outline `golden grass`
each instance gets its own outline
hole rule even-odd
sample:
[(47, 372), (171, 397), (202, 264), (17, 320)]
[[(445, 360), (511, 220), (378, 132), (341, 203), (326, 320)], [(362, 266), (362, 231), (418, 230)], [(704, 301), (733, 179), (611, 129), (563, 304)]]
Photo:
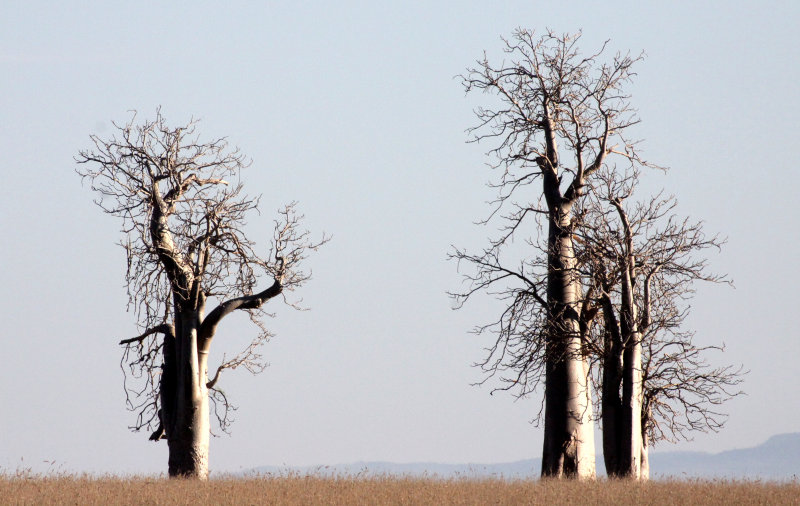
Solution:
[(367, 505), (380, 504), (485, 505), (628, 504), (680, 505), (800, 504), (800, 482), (716, 481), (656, 481), (641, 483), (613, 480), (590, 482), (557, 480), (444, 479), (382, 476), (378, 477), (349, 476), (325, 477), (294, 475), (239, 479), (225, 478), (203, 482), (157, 478), (77, 477), (60, 476), (52, 477), (23, 475), (0, 476), (0, 504), (198, 504)]

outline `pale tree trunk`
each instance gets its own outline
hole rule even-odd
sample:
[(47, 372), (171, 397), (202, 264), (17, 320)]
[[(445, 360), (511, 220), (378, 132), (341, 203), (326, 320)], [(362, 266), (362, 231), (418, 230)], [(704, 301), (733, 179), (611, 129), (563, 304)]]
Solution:
[(633, 288), (631, 272), (634, 260), (631, 255), (630, 261), (631, 265), (623, 269), (622, 284), (622, 321), (624, 345), (623, 366), (623, 412), (622, 421), (623, 425), (622, 456), (621, 469), (625, 476), (635, 479), (639, 479), (641, 472), (642, 436), (641, 431), (643, 386), (642, 381), (642, 354), (641, 335), (638, 328), (637, 315), (637, 309), (633, 297)]
[[(576, 403), (577, 426), (576, 430), (577, 452), (577, 477), (582, 478), (595, 478), (596, 473), (593, 407), (591, 396), (590, 367), (587, 359), (580, 354), (579, 359), (570, 362), (575, 366)], [(579, 350), (581, 345), (578, 339)]]
[[(210, 429), (208, 366), (208, 353), (218, 324), (225, 316), (238, 309), (254, 309), (283, 291), (282, 275), (275, 279), (272, 285), (260, 293), (231, 299), (221, 304), (204, 317), (205, 297), (199, 290), (190, 303), (194, 310), (176, 310), (174, 338), (166, 337), (163, 354), (164, 360), (161, 384), (162, 420), (169, 446), (169, 476), (207, 479), (209, 472), (208, 465)], [(180, 301), (176, 295), (175, 306), (180, 307)]]
[[(640, 365), (641, 393), (640, 401), (641, 415), (640, 429), (641, 443), (641, 466), (640, 479), (645, 480), (649, 480), (650, 476), (649, 459), (649, 449), (648, 426), (652, 418), (652, 411), (649, 398), (645, 404), (644, 389), (644, 372)], [(661, 267), (658, 266), (653, 269), (645, 276), (643, 290), (642, 316), (640, 323), (639, 331), (641, 335), (648, 331), (650, 324), (650, 306), (651, 302), (650, 287), (651, 280)], [(641, 357), (642, 346), (640, 341), (639, 346), (639, 363), (642, 364)]]
[[(165, 421), (169, 450), (169, 475), (204, 479), (208, 478), (208, 456), (210, 428), (208, 391), (206, 385), (207, 355), (198, 353), (198, 332), (201, 315), (196, 311), (176, 312), (176, 332), (174, 346), (174, 356), (168, 358), (165, 349), (165, 369), (172, 366), (175, 370), (174, 380), (176, 385), (175, 397), (162, 405), (162, 416)], [(165, 389), (162, 387), (162, 403), (164, 399)]]
[(559, 206), (556, 212), (551, 212), (548, 241), (548, 336), (545, 379), (545, 427), (542, 469), (542, 476), (591, 478), (595, 477), (595, 459), (589, 367), (583, 353), (579, 320), (581, 289), (580, 281), (575, 270), (576, 259), (574, 253), (570, 228), (570, 205)]
[(641, 406), (642, 402), (641, 343), (633, 343), (625, 352), (623, 386), (623, 441), (622, 447), (624, 452), (622, 470), (626, 476), (637, 480), (641, 475), (641, 458), (643, 445), (641, 429)]
[[(650, 476), (649, 459), (649, 440), (647, 430), (652, 413), (649, 402), (645, 402), (643, 397), (642, 415), (640, 428), (641, 436), (641, 465), (640, 480), (649, 480)], [(646, 311), (645, 316), (645, 322), (647, 322), (648, 315)]]
[(640, 480), (649, 480), (650, 476), (649, 461), (649, 456), (648, 439), (646, 433), (642, 432), (641, 459), (641, 469)]

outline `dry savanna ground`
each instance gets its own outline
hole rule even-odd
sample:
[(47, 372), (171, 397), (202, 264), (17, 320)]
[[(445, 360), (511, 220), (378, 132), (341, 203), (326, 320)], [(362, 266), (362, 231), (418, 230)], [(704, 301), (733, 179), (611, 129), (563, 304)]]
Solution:
[(559, 504), (636, 504), (679, 505), (800, 504), (800, 481), (782, 483), (750, 481), (652, 481), (648, 483), (602, 480), (591, 482), (548, 480), (454, 479), (349, 476), (329, 477), (295, 475), (248, 478), (219, 478), (204, 482), (155, 478), (81, 477), (64, 476), (48, 477), (19, 475), (0, 476), (0, 504), (265, 504), (298, 505), (321, 504), (328, 505), (417, 504), (454, 505), (481, 504), (514, 505)]

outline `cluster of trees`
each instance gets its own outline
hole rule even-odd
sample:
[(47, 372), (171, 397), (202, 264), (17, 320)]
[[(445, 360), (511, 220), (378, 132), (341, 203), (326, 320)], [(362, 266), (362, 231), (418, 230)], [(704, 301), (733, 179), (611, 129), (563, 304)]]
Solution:
[[(685, 436), (691, 430), (719, 429), (725, 418), (713, 409), (736, 392), (741, 371), (732, 367), (710, 367), (704, 355), (714, 347), (698, 347), (683, 326), (688, 311), (685, 302), (695, 281), (723, 282), (727, 279), (709, 272), (701, 251), (721, 246), (720, 238), (704, 236), (701, 224), (676, 217), (674, 199), (659, 195), (638, 201), (634, 197), (642, 167), (647, 167), (627, 133), (638, 121), (624, 90), (639, 58), (619, 54), (602, 63), (605, 47), (585, 57), (577, 49), (579, 37), (518, 31), (506, 43), (507, 59), (495, 67), (485, 57), (462, 77), (467, 91), (482, 91), (495, 97), (494, 106), (478, 109), (473, 141), (491, 142), (498, 195), (490, 220), (501, 220), (500, 234), (478, 253), (455, 249), (452, 256), (467, 267), (468, 289), (454, 295), (461, 305), (479, 291), (497, 294), (507, 303), (497, 319), (477, 329), (495, 336), (481, 367), (502, 382), (499, 388), (528, 394), (544, 381), (544, 440), (542, 475), (591, 477), (595, 475), (594, 422), (602, 420), (605, 465), (611, 476), (648, 477), (647, 448), (655, 441)], [(249, 162), (223, 139), (199, 142), (194, 123), (170, 128), (159, 111), (154, 120), (137, 123), (135, 116), (109, 139), (92, 136), (94, 148), (78, 153), (79, 173), (99, 195), (98, 206), (122, 220), (129, 304), (136, 316), (140, 334), (122, 341), (127, 403), (136, 414), (135, 430), (152, 429), (151, 440), (169, 442), (169, 475), (207, 478), (211, 406), (223, 431), (228, 427), (230, 402), (219, 386), (221, 372), (241, 366), (256, 374), (265, 367), (258, 349), (270, 335), (262, 320), (264, 304), (309, 280), (301, 263), (328, 238), (312, 241), (292, 203), (280, 210), (269, 251), (262, 256), (244, 232), (246, 216), (258, 209), (259, 199), (245, 195), (239, 176)], [(237, 310), (246, 311), (261, 331), (247, 347), (209, 373), (209, 350), (222, 318)], [(264, 276), (271, 280), (261, 292), (255, 289)]]
[(473, 142), (490, 142), (497, 195), (489, 221), (500, 221), (499, 234), (479, 253), (455, 249), (451, 255), (465, 271), (467, 289), (453, 294), (460, 306), (479, 291), (494, 294), (506, 302), (498, 318), (475, 329), (495, 338), (481, 364), (488, 377), (499, 377), (502, 388), (526, 396), (544, 381), (544, 438), (542, 476), (595, 476), (594, 423), (601, 420), (605, 466), (609, 475), (648, 478), (648, 447), (656, 441), (684, 437), (692, 430), (717, 430), (725, 420), (714, 408), (736, 393), (742, 371), (732, 366), (711, 367), (706, 359), (707, 352), (719, 347), (698, 346), (683, 325), (688, 309), (686, 302), (696, 281), (727, 282), (725, 277), (710, 273), (701, 252), (721, 246), (721, 239), (704, 235), (701, 224), (677, 216), (674, 198), (658, 195), (639, 200), (634, 199), (642, 168), (656, 167), (642, 159), (628, 131), (639, 122), (625, 89), (640, 58), (621, 53), (603, 61), (605, 49), (583, 56), (577, 47), (580, 35), (537, 34), (519, 29), (505, 43), (506, 58), (496, 67), (485, 56), (462, 77), (466, 92), (482, 92), (494, 97), (491, 105), (477, 109), (478, 125), (471, 129)]

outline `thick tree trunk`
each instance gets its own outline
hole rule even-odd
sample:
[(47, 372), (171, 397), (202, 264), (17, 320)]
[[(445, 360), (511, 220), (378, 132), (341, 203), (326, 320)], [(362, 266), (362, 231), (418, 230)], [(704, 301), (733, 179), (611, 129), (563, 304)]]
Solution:
[(196, 311), (185, 311), (176, 314), (175, 337), (173, 350), (168, 351), (165, 347), (165, 372), (175, 373), (167, 376), (174, 385), (170, 392), (165, 390), (166, 384), (162, 380), (162, 416), (165, 421), (169, 450), (168, 472), (170, 477), (190, 477), (204, 479), (208, 478), (208, 457), (210, 426), (209, 421), (209, 405), (208, 392), (206, 387), (207, 365), (206, 355), (198, 353), (198, 329), (200, 325), (200, 314)]
[(595, 476), (595, 460), (589, 368), (583, 352), (579, 321), (581, 286), (575, 268), (575, 259), (570, 228), (570, 210), (567, 205), (550, 214), (548, 244), (548, 283), (547, 287), (548, 317), (548, 335), (545, 380), (545, 428), (542, 467), (542, 476), (591, 478)]

